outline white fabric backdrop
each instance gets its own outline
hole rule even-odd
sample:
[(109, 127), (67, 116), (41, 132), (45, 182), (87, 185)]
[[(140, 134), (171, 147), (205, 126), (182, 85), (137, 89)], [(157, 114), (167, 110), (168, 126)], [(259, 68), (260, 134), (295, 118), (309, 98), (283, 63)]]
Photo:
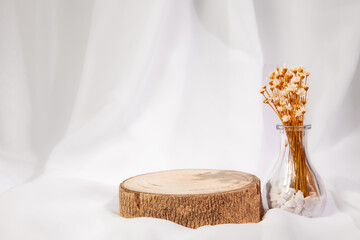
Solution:
[[(65, 1), (22, 1), (0, 0), (0, 239), (275, 239), (360, 239), (360, 106), (360, 1), (243, 1), (197, 0), (129, 1), (87, 0)], [(275, 114), (263, 105), (258, 90), (267, 74), (276, 66), (284, 63), (295, 65), (302, 64), (311, 74), (307, 121), (313, 125), (309, 138), (310, 155), (314, 165), (324, 180), (328, 193), (328, 203), (323, 217), (311, 219), (276, 210), (269, 211), (262, 222), (255, 224), (208, 226), (195, 230), (188, 229), (164, 220), (144, 218), (124, 219), (118, 216), (117, 186), (127, 177), (146, 172), (180, 168), (211, 168), (239, 170), (257, 174), (264, 182), (277, 158), (279, 144)]]

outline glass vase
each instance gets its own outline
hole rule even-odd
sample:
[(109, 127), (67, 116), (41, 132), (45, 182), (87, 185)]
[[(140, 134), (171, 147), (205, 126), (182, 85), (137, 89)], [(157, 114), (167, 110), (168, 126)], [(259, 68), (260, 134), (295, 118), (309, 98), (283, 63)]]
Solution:
[(312, 125), (296, 126), (289, 126), (277, 125), (276, 127), (280, 134), (280, 143), (281, 145), (279, 158), (271, 175), (270, 179), (266, 182), (265, 191), (266, 200), (269, 209), (274, 208), (279, 208), (292, 213), (309, 217), (315, 217), (320, 215), (323, 211), (326, 200), (326, 192), (321, 178), (311, 164), (308, 154), (307, 143), (307, 133)]

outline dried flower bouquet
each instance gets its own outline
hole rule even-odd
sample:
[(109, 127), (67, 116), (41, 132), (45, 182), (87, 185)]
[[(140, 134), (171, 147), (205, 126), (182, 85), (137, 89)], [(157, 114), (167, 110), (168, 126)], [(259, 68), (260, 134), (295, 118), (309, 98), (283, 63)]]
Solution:
[[(309, 87), (307, 81), (310, 73), (303, 70), (302, 66), (290, 68), (287, 67), (279, 68), (272, 72), (269, 78), (268, 85), (264, 85), (259, 92), (265, 97), (264, 103), (269, 105), (274, 111), (280, 119), (283, 125), (294, 127), (303, 126), (304, 122), (304, 116), (306, 112), (305, 106), (307, 101), (307, 94)], [(314, 192), (318, 195), (314, 180), (308, 165), (305, 163), (306, 159), (305, 152), (303, 148), (303, 135), (301, 131), (289, 131), (287, 127), (285, 129), (289, 146), (289, 159), (292, 163), (294, 174), (292, 181), (292, 186), (296, 192), (299, 190), (303, 193), (304, 197), (309, 196), (310, 192)]]

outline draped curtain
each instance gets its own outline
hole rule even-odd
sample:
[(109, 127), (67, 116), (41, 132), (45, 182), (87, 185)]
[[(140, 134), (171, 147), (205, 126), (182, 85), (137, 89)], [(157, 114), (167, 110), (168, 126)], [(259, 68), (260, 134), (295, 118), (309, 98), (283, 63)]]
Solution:
[[(360, 239), (360, 127), (360, 0), (337, 1), (225, 0), (68, 0), (0, 0), (0, 239), (236, 239), (240, 238), (261, 239)], [(312, 124), (309, 140), (309, 152), (312, 162), (324, 180), (328, 194), (328, 202), (323, 217), (315, 219), (301, 217), (277, 210), (269, 211), (262, 222), (257, 224), (225, 225), (189, 230), (164, 220), (143, 218), (128, 220), (118, 216), (117, 188), (120, 182), (133, 175), (154, 171), (189, 168), (207, 168), (239, 170), (255, 174), (265, 181), (277, 159), (280, 138), (274, 127), (278, 120), (270, 108), (262, 104), (262, 96), (257, 92), (275, 66), (301, 65), (311, 73), (306, 122)]]

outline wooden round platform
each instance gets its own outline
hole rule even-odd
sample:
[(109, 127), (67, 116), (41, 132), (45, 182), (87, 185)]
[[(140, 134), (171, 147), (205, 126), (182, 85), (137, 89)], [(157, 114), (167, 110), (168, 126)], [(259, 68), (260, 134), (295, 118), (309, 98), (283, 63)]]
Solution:
[(188, 169), (190, 170), (175, 170), (151, 173), (137, 176), (128, 179), (121, 183), (119, 188), (120, 210), (120, 215), (127, 218), (140, 217), (150, 217), (166, 219), (187, 227), (196, 228), (205, 225), (213, 225), (227, 223), (239, 223), (258, 222), (262, 219), (263, 211), (260, 189), (260, 180), (253, 175), (236, 171)]

